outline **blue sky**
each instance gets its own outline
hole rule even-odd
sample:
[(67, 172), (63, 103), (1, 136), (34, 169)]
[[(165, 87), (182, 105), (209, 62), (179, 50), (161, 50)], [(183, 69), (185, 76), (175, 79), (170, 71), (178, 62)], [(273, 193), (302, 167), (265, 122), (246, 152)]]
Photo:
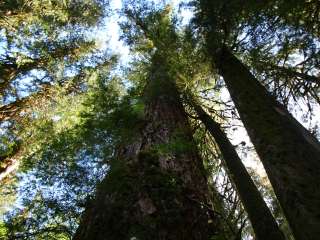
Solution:
[[(110, 17), (105, 20), (105, 27), (97, 29), (96, 36), (97, 40), (97, 44), (103, 49), (107, 49), (108, 48), (112, 50), (116, 54), (120, 56), (120, 64), (126, 64), (130, 58), (129, 55), (130, 52), (128, 47), (121, 41), (119, 39), (121, 32), (118, 22), (121, 18), (120, 18), (119, 14), (115, 13)], [(180, 9), (179, 14), (182, 18), (182, 24), (187, 24), (193, 15), (192, 11), (185, 9)], [(112, 0), (110, 4), (113, 13), (121, 9), (122, 5), (122, 0)], [(178, 0), (172, 0), (171, 3), (177, 13), (179, 10), (179, 4), (184, 1)], [(153, 0), (154, 3), (161, 2), (165, 2), (160, 0)]]
[[(124, 65), (128, 63), (130, 59), (130, 51), (128, 47), (121, 41), (119, 39), (121, 32), (118, 22), (120, 18), (118, 14), (115, 14), (109, 18), (106, 18), (104, 24), (100, 27), (94, 31), (96, 39), (98, 46), (102, 49), (109, 49), (115, 54), (120, 55), (120, 63), (118, 64)], [(306, 127), (309, 128), (310, 125), (320, 124), (320, 108), (317, 104), (316, 108), (315, 115), (311, 121), (303, 122), (302, 118), (303, 114), (307, 111), (307, 107), (301, 100), (298, 105), (291, 109), (291, 113)], [(243, 161), (247, 167), (253, 168), (259, 175), (265, 176), (264, 170), (260, 162), (257, 158), (255, 153), (250, 153), (249, 155), (245, 156), (239, 152), (241, 156)], [(238, 145), (240, 142), (244, 141), (250, 146), (251, 144), (249, 139), (244, 128), (239, 128), (235, 131), (228, 131), (230, 137), (234, 145)], [(180, 14), (183, 18), (183, 24), (185, 24), (189, 21), (192, 16), (192, 12), (190, 10), (182, 9)], [(111, 0), (111, 6), (112, 10), (118, 10), (122, 7), (121, 0)], [(228, 100), (230, 97), (227, 90), (224, 88), (220, 97), (224, 100)], [(172, 5), (176, 11), (178, 11), (178, 7), (181, 2), (180, 0), (172, 0)], [(0, 39), (0, 53), (3, 43)], [(159, 0), (154, 0), (154, 2), (164, 2)], [(23, 81), (28, 81), (26, 77)]]

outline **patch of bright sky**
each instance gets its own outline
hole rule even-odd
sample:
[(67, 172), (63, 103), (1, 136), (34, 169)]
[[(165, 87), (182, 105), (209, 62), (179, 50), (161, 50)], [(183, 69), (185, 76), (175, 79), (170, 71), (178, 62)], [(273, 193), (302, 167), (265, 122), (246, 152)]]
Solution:
[[(105, 20), (104, 27), (99, 29), (96, 34), (97, 43), (101, 46), (102, 49), (111, 49), (112, 53), (118, 55), (120, 58), (119, 65), (125, 65), (129, 63), (131, 58), (129, 47), (124, 42), (120, 40), (121, 31), (118, 22), (121, 18), (117, 12), (122, 8), (122, 0), (112, 0), (110, 4), (111, 10), (116, 13)], [(299, 103), (300, 108), (291, 109), (291, 112), (297, 120), (307, 128), (316, 124), (320, 124), (320, 107), (316, 106), (315, 107), (319, 108), (319, 111), (316, 110), (313, 119), (306, 122), (302, 115), (307, 111), (307, 107), (301, 100)], [(179, 4), (189, 2), (185, 0), (174, 0), (170, 1), (158, 0), (149, 0), (156, 4), (159, 3), (170, 2), (176, 14), (177, 12), (182, 19), (181, 25), (185, 25), (188, 24), (193, 15), (192, 9), (182, 8), (179, 9)], [(245, 154), (239, 150), (239, 154), (242, 158), (246, 167), (249, 167), (255, 170), (259, 175), (264, 176), (266, 175), (263, 167), (261, 163), (257, 158), (256, 153), (251, 151), (249, 154)], [(239, 145), (240, 142), (246, 142), (246, 146), (253, 146), (244, 128), (241, 127), (234, 131), (230, 130), (228, 135), (234, 145)], [(223, 89), (220, 96), (224, 100), (229, 100), (230, 96), (227, 89)], [(242, 124), (238, 122), (235, 124)]]
[[(320, 107), (317, 103), (312, 106), (314, 110), (312, 115), (307, 118), (305, 116), (308, 111), (308, 107), (301, 97), (297, 102), (294, 102), (292, 98), (289, 102), (289, 110), (293, 117), (301, 123), (306, 129), (311, 130), (315, 126), (320, 126)], [(228, 129), (227, 133), (233, 145), (238, 146), (242, 142), (246, 142), (246, 147), (253, 148), (253, 145), (241, 121), (235, 120), (232, 124), (243, 126), (241, 127)], [(246, 167), (248, 167), (252, 169), (261, 176), (266, 176), (266, 173), (260, 160), (259, 160), (255, 151), (251, 151), (247, 152), (241, 151), (241, 148), (237, 148), (237, 151)], [(230, 95), (227, 89), (223, 87), (220, 97), (222, 101), (226, 102), (231, 99)]]
[[(105, 24), (104, 28), (100, 28), (97, 34), (97, 42), (103, 50), (108, 48), (112, 50), (112, 53), (117, 55), (120, 57), (119, 62), (120, 65), (127, 65), (130, 61), (130, 52), (129, 47), (125, 45), (125, 43), (120, 40), (121, 29), (120, 28), (118, 22), (120, 18), (119, 14), (115, 13), (114, 15), (105, 20)], [(261, 163), (257, 158), (256, 154), (252, 151), (246, 154), (238, 148), (238, 152), (242, 159), (246, 167), (250, 167), (252, 169), (261, 176), (267, 176)], [(193, 15), (192, 9), (180, 8), (179, 10), (179, 4), (187, 1), (179, 0), (172, 0), (171, 3), (175, 13), (179, 13), (182, 18), (181, 24), (184, 25), (188, 24)], [(236, 132), (231, 130), (228, 133), (231, 140), (234, 145), (239, 145), (240, 142), (246, 142), (248, 146), (252, 146), (251, 142), (244, 128), (237, 128)], [(112, 12), (116, 12), (121, 9), (122, 5), (122, 1), (118, 0), (112, 0), (110, 4)], [(229, 92), (225, 89), (221, 93), (221, 98), (225, 100), (230, 99)], [(153, 2), (157, 3), (164, 3), (160, 0), (153, 0)]]
[[(109, 48), (112, 52), (120, 57), (119, 62), (120, 65), (125, 65), (129, 63), (130, 59), (130, 51), (128, 46), (124, 42), (120, 40), (121, 30), (118, 22), (122, 19), (118, 12), (122, 7), (122, 0), (112, 0), (110, 3), (111, 12), (113, 12), (112, 16), (106, 18), (103, 25), (104, 27), (98, 29), (96, 33), (96, 41), (99, 47), (104, 50)], [(181, 24), (184, 25), (189, 22), (193, 15), (192, 11), (189, 9), (179, 9), (179, 4), (185, 1), (181, 0), (173, 0), (169, 1), (173, 7), (174, 11), (179, 14), (182, 18)], [(152, 0), (155, 4), (165, 2), (162, 0)]]
[(7, 42), (5, 40), (5, 33), (4, 29), (0, 29), (0, 54), (6, 53), (5, 52), (6, 47), (7, 49)]
[[(97, 44), (101, 50), (110, 50), (112, 54), (115, 54), (119, 56), (119, 65), (125, 65), (129, 63), (131, 58), (129, 47), (124, 42), (120, 40), (121, 30), (118, 22), (121, 18), (118, 12), (122, 6), (122, 0), (111, 0), (110, 4), (111, 12), (113, 12), (112, 16), (107, 17), (104, 21), (94, 33)], [(238, 152), (247, 167), (254, 169), (259, 175), (264, 176), (266, 175), (263, 167), (260, 161), (257, 161), (257, 157), (255, 153), (251, 152), (246, 156), (238, 147)], [(316, 113), (313, 119), (307, 122), (303, 121), (303, 115), (307, 110), (305, 104), (300, 103), (301, 109), (294, 109), (291, 111), (296, 118), (307, 128), (317, 123), (320, 124), (320, 108)], [(239, 143), (244, 141), (250, 147), (252, 144), (244, 128), (239, 126), (236, 130), (229, 129), (228, 134), (231, 140), (234, 145), (239, 145)], [(178, 15), (182, 17), (181, 25), (185, 25), (189, 22), (193, 15), (192, 10), (184, 8), (179, 9), (179, 4), (187, 1), (181, 0), (172, 0), (171, 4), (175, 12), (180, 14)], [(222, 100), (226, 100), (230, 99), (229, 92), (224, 88), (220, 96)], [(162, 0), (153, 0), (155, 4), (165, 2)], [(0, 44), (4, 44), (1, 40)], [(0, 50), (4, 46), (0, 46)]]
[[(113, 14), (110, 16), (105, 18), (104, 22), (94, 32), (96, 42), (101, 50), (110, 50), (112, 54), (115, 54), (119, 56), (119, 66), (127, 65), (131, 60), (129, 47), (124, 42), (120, 40), (121, 30), (119, 24), (121, 17), (118, 13), (122, 7), (122, 0), (111, 0), (110, 5), (110, 9)], [(173, 8), (175, 13), (179, 13), (182, 19), (181, 25), (186, 25), (194, 15), (191, 9), (183, 8), (179, 9), (179, 5), (186, 2), (186, 0), (174, 0), (170, 1), (158, 0), (149, 0), (156, 4), (159, 3), (170, 2)], [(320, 118), (320, 109), (314, 113), (316, 113), (312, 120), (306, 122), (302, 115), (307, 111), (307, 107), (302, 101), (300, 104), (300, 109), (297, 108), (291, 109), (294, 116), (307, 128), (316, 124), (320, 124), (319, 120)], [(228, 135), (230, 135), (233, 144), (237, 145), (243, 141), (250, 145), (250, 141), (245, 130), (242, 127), (237, 130)], [(254, 156), (243, 157), (243, 159), (246, 166), (254, 169), (260, 174), (264, 175), (264, 171), (259, 162), (253, 160)], [(224, 89), (221, 94), (222, 99), (226, 100), (230, 98), (228, 91)], [(19, 83), (27, 85), (30, 80), (27, 76), (25, 79), (19, 80)], [(22, 92), (22, 96), (27, 95)], [(2, 45), (5, 43), (0, 41)], [(5, 46), (0, 46), (0, 49)]]
[[(241, 126), (239, 127), (232, 127), (229, 129), (225, 129), (227, 130), (226, 132), (231, 142), (234, 146), (238, 146), (236, 149), (245, 166), (254, 170), (258, 175), (262, 176), (266, 176), (266, 173), (262, 164), (259, 160), (257, 156), (255, 151), (242, 151), (242, 148), (241, 143), (244, 142), (246, 148), (252, 148), (253, 146), (245, 129), (243, 126), (242, 122), (238, 120), (234, 120), (229, 124), (237, 126)], [(222, 87), (220, 97), (221, 101), (225, 102), (229, 102), (231, 98), (229, 93), (227, 89)]]

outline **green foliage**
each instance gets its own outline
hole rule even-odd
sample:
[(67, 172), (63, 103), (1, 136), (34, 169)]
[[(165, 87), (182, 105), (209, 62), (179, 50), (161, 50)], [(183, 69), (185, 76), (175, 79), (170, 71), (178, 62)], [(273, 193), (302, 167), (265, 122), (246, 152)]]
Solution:
[[(93, 27), (97, 26), (105, 13), (107, 2), (103, 0), (60, 1), (50, 0), (41, 1), (19, 0), (8, 1), (6, 0), (0, 2), (0, 37), (1, 41), (0, 62), (0, 95), (1, 105), (5, 105), (9, 103), (17, 105), (21, 104), (21, 98), (32, 93), (38, 93), (42, 96), (43, 89), (48, 87), (52, 84), (57, 82), (61, 85), (65, 83), (66, 77), (72, 70), (73, 74), (81, 72), (84, 67), (84, 61), (90, 58), (91, 66), (94, 65), (94, 57), (91, 55), (96, 54), (95, 40), (91, 32)], [(10, 115), (10, 109), (3, 114)], [(27, 83), (23, 81), (28, 77)]]
[(299, 1), (298, 3), (294, 1), (240, 1), (236, 0), (228, 1), (222, 1), (218, 0), (212, 1), (203, 0), (199, 1), (193, 1), (190, 5), (196, 9), (196, 13), (193, 22), (193, 26), (200, 41), (206, 40), (204, 44), (210, 56), (215, 55), (216, 64), (219, 60), (219, 48), (226, 46), (236, 53), (243, 61), (247, 63), (252, 71), (263, 84), (281, 101), (286, 105), (291, 101), (305, 101), (309, 106), (309, 111), (312, 111), (312, 106), (315, 101), (319, 104), (319, 79), (317, 75), (319, 71), (319, 33), (314, 27), (318, 25), (316, 22), (319, 17), (319, 13), (315, 1)]
[[(152, 151), (143, 151), (138, 154), (138, 161), (128, 164), (127, 159), (115, 158), (110, 163), (110, 170), (107, 176), (99, 186), (98, 189), (103, 192), (102, 196), (110, 196), (108, 193), (112, 194), (112, 201), (107, 205), (98, 198), (91, 204), (97, 204), (104, 208), (108, 209), (108, 217), (104, 217), (105, 224), (111, 223), (114, 231), (105, 230), (110, 239), (115, 239), (115, 236), (125, 238), (136, 237), (139, 239), (148, 239), (155, 236), (159, 233), (150, 230), (159, 225), (166, 225), (169, 229), (172, 224), (183, 220), (184, 216), (180, 214), (179, 206), (185, 201), (183, 185), (181, 179), (173, 173), (161, 171), (159, 167), (159, 153)], [(142, 224), (133, 223), (128, 225), (126, 220), (126, 216), (122, 213), (129, 212), (132, 214), (137, 214), (134, 210), (134, 204), (142, 197), (137, 195), (139, 193), (147, 193), (157, 209), (157, 214), (146, 216), (143, 220)], [(115, 224), (113, 219), (120, 219)]]
[(0, 239), (4, 239), (2, 240), (6, 239), (7, 234), (7, 230), (5, 224), (4, 223), (0, 221)]
[(0, 139), (0, 159), (4, 159), (8, 156), (14, 155), (13, 154), (19, 146), (19, 143), (11, 140), (9, 136), (5, 135), (2, 135)]
[[(24, 210), (18, 211), (12, 215), (9, 226), (10, 230), (14, 234), (35, 234), (33, 235), (49, 234), (51, 227), (55, 231), (51, 222), (65, 224), (66, 219), (61, 217), (69, 211), (69, 218), (74, 222), (61, 229), (69, 229), (69, 235), (74, 231), (76, 222), (81, 209), (77, 204), (82, 201), (88, 193), (92, 192), (96, 182), (102, 174), (103, 157), (110, 155), (109, 146), (113, 143), (106, 141), (111, 136), (107, 128), (110, 118), (101, 118), (101, 115), (106, 114), (113, 109), (120, 96), (116, 89), (118, 85), (114, 79), (107, 86), (108, 76), (101, 75), (91, 78), (88, 90), (83, 94), (71, 96), (65, 95), (63, 91), (55, 97), (56, 101), (49, 103), (41, 109), (33, 113), (35, 118), (29, 128), (24, 129), (20, 134), (25, 151), (21, 160), (22, 169), (19, 170), (28, 173), (21, 176), (23, 181), (29, 181), (26, 179), (33, 179), (24, 189), (19, 187), (19, 198), (25, 198), (24, 205), (35, 219), (25, 224)], [(60, 194), (50, 193), (50, 188), (46, 190), (42, 186), (54, 186), (59, 189)], [(40, 188), (40, 198), (33, 200), (31, 193)], [(59, 217), (55, 215), (57, 209), (63, 215)], [(113, 94), (106, 95), (104, 91), (109, 91)], [(27, 227), (20, 230), (21, 225)], [(96, 102), (93, 109), (92, 102)], [(50, 215), (42, 215), (46, 212)], [(94, 168), (96, 172), (91, 172)], [(36, 206), (33, 201), (37, 202)]]
[[(179, 198), (177, 202), (172, 201), (172, 205), (165, 206), (159, 217), (145, 219), (145, 226), (167, 221), (184, 221), (179, 214), (179, 201), (183, 201), (183, 191), (180, 177), (172, 173), (165, 174), (159, 171), (159, 155), (174, 154), (179, 155), (193, 150), (189, 140), (183, 138), (183, 129), (177, 129), (176, 133), (168, 143), (155, 146), (152, 151), (142, 152), (137, 156), (139, 164), (128, 166), (120, 159), (115, 159), (118, 146), (127, 145), (136, 140), (145, 124), (145, 103), (160, 96), (166, 99), (190, 91), (207, 105), (212, 113), (222, 112), (220, 118), (228, 121), (229, 117), (217, 101), (221, 88), (216, 69), (212, 69), (207, 51), (215, 51), (225, 45), (234, 51), (249, 67), (256, 76), (283, 102), (289, 102), (289, 98), (304, 98), (319, 101), (319, 84), (315, 82), (309, 83), (306, 76), (313, 76), (317, 82), (319, 69), (319, 25), (315, 11), (316, 1), (269, 1), (262, 3), (255, 1), (245, 1), (201, 0), (194, 3), (196, 15), (191, 26), (184, 28), (178, 25), (179, 17), (174, 15), (170, 4), (152, 4), (148, 1), (124, 1), (122, 28), (122, 38), (131, 48), (134, 58), (122, 76), (114, 76), (120, 69), (109, 69), (113, 59), (107, 54), (96, 51), (94, 30), (106, 12), (106, 2), (97, 0), (63, 1), (46, 0), (40, 1), (15, 0), (0, 2), (0, 37), (5, 53), (0, 52), (0, 91), (2, 103), (9, 114), (1, 124), (0, 141), (1, 169), (10, 156), (22, 161), (16, 179), (7, 178), (5, 184), (0, 193), (0, 205), (11, 209), (0, 224), (0, 239), (7, 237), (14, 239), (70, 239), (77, 227), (82, 210), (90, 203), (96, 184), (108, 173), (106, 180), (99, 184), (98, 190), (116, 192), (118, 199), (109, 211), (121, 219), (119, 208), (133, 205), (138, 198), (132, 194), (137, 187), (152, 185), (151, 193), (156, 205), (161, 207), (161, 200)], [(238, 197), (221, 166), (219, 153), (214, 150), (214, 144), (198, 121), (191, 118), (192, 125), (196, 131), (194, 136), (204, 160), (207, 177), (223, 176), (223, 188), (216, 182), (210, 181), (215, 209), (224, 224), (221, 235), (211, 238), (217, 240), (235, 236), (240, 225), (245, 229), (243, 235), (252, 234)], [(125, 226), (124, 220), (119, 222), (119, 232), (128, 229), (129, 234), (143, 240), (144, 226)], [(271, 203), (273, 211), (284, 229), (289, 229), (275, 203)], [(304, 59), (300, 63), (295, 60), (296, 53)], [(27, 77), (32, 78), (26, 87), (23, 82)], [(142, 175), (137, 174), (140, 167), (146, 171)], [(179, 93), (172, 88), (173, 84), (178, 85)], [(0, 117), (6, 115), (1, 106)], [(151, 81), (166, 78), (170, 81)], [(271, 199), (269, 191), (263, 193)], [(20, 206), (12, 206), (17, 200)], [(143, 94), (146, 87), (149, 94)]]
[(173, 135), (168, 143), (160, 144), (154, 147), (154, 150), (159, 153), (157, 154), (164, 155), (169, 154), (177, 155), (181, 155), (189, 152), (193, 152), (194, 151), (194, 147), (193, 143), (189, 140), (184, 138), (185, 133), (183, 129), (176, 129), (175, 133)]
[(12, 1), (6, 0), (0, 3), (0, 11), (1, 15), (0, 22), (0, 27), (4, 27), (10, 30), (20, 26), (21, 25), (27, 26), (31, 24), (41, 24), (42, 27), (49, 29), (53, 26), (61, 26), (68, 24), (84, 23), (89, 25), (95, 23), (102, 13), (101, 5), (103, 4), (103, 1), (89, 0), (74, 1), (70, 0), (59, 1), (55, 0), (31, 0), (33, 1), (25, 0), (14, 0)]
[[(95, 185), (105, 174), (106, 165), (114, 156), (115, 146), (133, 141), (139, 128), (139, 124), (143, 124), (144, 112), (144, 105), (133, 89), (126, 93), (117, 78), (108, 76), (110, 72), (102, 70), (100, 73), (96, 72), (88, 76), (87, 91), (77, 95), (67, 95), (62, 91), (55, 97), (55, 101), (47, 102), (46, 106), (33, 113), (35, 117), (32, 124), (32, 128), (24, 129), (20, 136), (24, 138), (23, 143), (28, 145), (21, 161), (22, 165), (19, 172), (27, 172), (22, 176), (22, 181), (31, 181), (23, 188), (19, 187), (19, 198), (23, 199), (23, 209), (12, 211), (8, 217), (7, 226), (13, 237), (48, 238), (59, 238), (57, 234), (66, 234), (70, 237), (75, 230), (79, 219), (83, 203), (88, 195), (93, 193)], [(34, 218), (25, 223), (25, 211)], [(51, 189), (45, 189), (44, 186), (53, 186), (59, 194), (54, 193)], [(39, 189), (37, 193), (34, 193), (35, 189)], [(30, 192), (34, 194), (30, 197)]]

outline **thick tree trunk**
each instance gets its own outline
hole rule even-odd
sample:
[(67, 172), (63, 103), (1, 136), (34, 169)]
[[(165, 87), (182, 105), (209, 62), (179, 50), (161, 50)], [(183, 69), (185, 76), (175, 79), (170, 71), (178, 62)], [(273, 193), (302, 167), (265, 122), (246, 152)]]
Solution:
[(202, 163), (193, 140), (188, 121), (174, 84), (168, 75), (162, 59), (158, 60), (154, 57), (153, 66), (148, 85), (145, 90), (145, 122), (140, 135), (130, 144), (119, 149), (118, 158), (113, 161), (110, 171), (98, 189), (96, 198), (86, 210), (74, 239), (78, 240), (127, 239), (161, 239), (165, 240), (190, 239), (208, 239), (217, 232), (216, 222), (209, 200), (207, 182), (203, 169)]
[(200, 119), (215, 140), (220, 150), (229, 173), (229, 176), (232, 180), (242, 201), (244, 207), (247, 212), (256, 236), (257, 240), (285, 240), (285, 238), (266, 204), (238, 155), (234, 147), (228, 139), (224, 132), (221, 130), (220, 125), (216, 122), (197, 104), (193, 100), (192, 105)]
[(290, 225), (297, 240), (314, 240), (319, 238), (320, 232), (320, 144), (299, 122), (295, 120), (285, 108), (273, 98), (242, 63), (224, 46), (215, 57), (215, 62), (226, 83), (228, 89), (251, 139), (264, 166), (277, 196)]

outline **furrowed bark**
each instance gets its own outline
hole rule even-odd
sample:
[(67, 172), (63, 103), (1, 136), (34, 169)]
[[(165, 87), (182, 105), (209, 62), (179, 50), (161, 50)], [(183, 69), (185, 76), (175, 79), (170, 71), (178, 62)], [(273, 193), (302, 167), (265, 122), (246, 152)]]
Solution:
[(271, 213), (268, 207), (264, 201), (261, 195), (247, 171), (236, 151), (234, 147), (229, 140), (226, 135), (221, 129), (220, 125), (216, 122), (195, 102), (191, 100), (190, 102), (202, 123), (203, 123), (217, 143), (229, 173), (229, 176), (232, 180), (243, 203), (244, 207), (247, 212), (256, 236), (257, 240), (285, 240), (284, 235), (279, 228), (277, 223)]
[(217, 54), (213, 53), (215, 63), (219, 69), (226, 83), (228, 89), (244, 124), (260, 158), (265, 168), (272, 185), (294, 234), (297, 240), (312, 240), (317, 239), (320, 235), (320, 201), (320, 145), (317, 139), (313, 136), (296, 120), (291, 115), (284, 106), (277, 102), (255, 78), (245, 66), (224, 46)]
[(218, 231), (216, 226), (218, 222), (211, 209), (207, 184), (207, 180), (204, 174), (202, 163), (193, 140), (187, 117), (179, 98), (174, 82), (167, 74), (166, 61), (158, 56), (154, 56), (152, 70), (144, 93), (145, 101), (145, 121), (134, 141), (126, 146), (119, 148), (118, 158), (111, 165), (111, 169), (97, 191), (96, 198), (86, 210), (74, 239), (78, 240), (127, 239), (161, 239), (165, 240), (188, 239), (209, 239)]

